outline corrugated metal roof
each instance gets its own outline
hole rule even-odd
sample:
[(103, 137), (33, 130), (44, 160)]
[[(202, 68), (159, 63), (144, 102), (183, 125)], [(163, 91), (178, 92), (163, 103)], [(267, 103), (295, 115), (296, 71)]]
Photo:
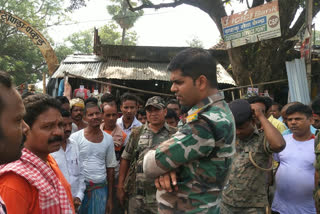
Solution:
[[(170, 72), (167, 71), (167, 67), (168, 63), (137, 62), (121, 60), (109, 59), (106, 61), (101, 61), (102, 59), (98, 57), (94, 57), (90, 54), (87, 60), (85, 55), (68, 56), (61, 64), (57, 71), (53, 74), (52, 78), (61, 78), (64, 76), (64, 72), (84, 77), (93, 79), (98, 78), (119, 79), (126, 80), (149, 80), (170, 81)], [(235, 81), (233, 79), (223, 67), (222, 65), (218, 64), (217, 67), (217, 77), (218, 83), (223, 83), (227, 84), (236, 85)], [(87, 63), (91, 60), (92, 61), (96, 60), (95, 62)]]
[(99, 78), (117, 79), (136, 80), (155, 80), (170, 81), (170, 75), (167, 69), (167, 63), (159, 63), (141, 62), (137, 62), (117, 60), (108, 59), (108, 61), (103, 63), (99, 76)]
[(218, 83), (230, 84), (236, 86), (236, 84), (232, 77), (231, 76), (224, 68), (221, 64), (217, 64), (217, 79)]
[(63, 59), (63, 63), (81, 63), (79, 62), (86, 63), (101, 62), (102, 60), (103, 59), (99, 56), (95, 55), (86, 55), (81, 54), (77, 55), (68, 55), (64, 61)]
[(60, 78), (64, 77), (64, 72), (68, 72), (68, 73), (84, 77), (93, 79), (98, 78), (102, 62), (97, 62), (99, 63), (71, 63), (66, 64), (62, 63), (59, 67), (57, 71), (52, 75), (52, 78)]

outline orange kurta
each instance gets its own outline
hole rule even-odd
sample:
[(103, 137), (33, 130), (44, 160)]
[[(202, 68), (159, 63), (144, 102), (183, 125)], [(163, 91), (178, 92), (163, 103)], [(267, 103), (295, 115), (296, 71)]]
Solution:
[[(18, 175), (13, 172), (8, 172), (10, 173), (6, 173), (0, 177), (0, 194), (4, 202), (5, 202), (8, 214), (36, 214), (40, 213), (39, 200), (38, 191), (35, 187), (28, 183), (26, 179)], [(74, 213), (73, 202), (70, 185), (66, 180), (63, 175), (54, 159), (49, 155), (48, 158), (48, 163), (55, 173), (59, 180), (66, 190), (67, 195), (72, 207)]]

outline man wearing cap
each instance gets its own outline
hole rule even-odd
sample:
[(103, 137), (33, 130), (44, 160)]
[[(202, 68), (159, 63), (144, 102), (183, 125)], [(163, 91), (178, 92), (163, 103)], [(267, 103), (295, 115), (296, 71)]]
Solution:
[[(236, 100), (228, 104), (234, 116), (236, 125), (236, 152), (232, 165), (228, 182), (222, 194), (221, 214), (246, 213), (266, 213), (266, 207), (269, 206), (267, 194), (266, 173), (273, 169), (270, 166), (270, 158), (273, 152), (279, 153), (284, 149), (286, 144), (280, 132), (268, 121), (263, 112), (263, 106), (256, 103), (250, 105), (247, 100)], [(264, 131), (259, 133), (254, 120), (258, 120)]]
[(73, 98), (75, 99), (70, 100), (70, 107), (71, 117), (73, 121), (72, 126), (72, 133), (73, 133), (87, 127), (87, 123), (84, 121), (83, 120), (84, 105), (84, 101), (82, 99), (78, 98)]
[(165, 118), (167, 111), (164, 100), (158, 96), (154, 96), (148, 100), (145, 106), (147, 118), (147, 123), (140, 127), (134, 128), (131, 134), (128, 142), (122, 155), (120, 166), (118, 190), (117, 195), (122, 205), (125, 197), (125, 192), (129, 197), (129, 214), (140, 213), (138, 214), (149, 213), (157, 213), (156, 190), (153, 180), (147, 181), (143, 171), (142, 163), (143, 163), (144, 154), (151, 148), (153, 148), (169, 138), (176, 132), (175, 128), (171, 127), (165, 122)]

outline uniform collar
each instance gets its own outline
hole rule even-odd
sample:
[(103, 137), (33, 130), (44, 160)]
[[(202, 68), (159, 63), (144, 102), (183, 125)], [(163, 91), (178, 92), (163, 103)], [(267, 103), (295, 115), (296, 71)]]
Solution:
[(260, 133), (258, 129), (257, 130), (256, 126), (253, 132), (250, 136), (243, 140), (238, 139), (239, 142), (246, 142), (252, 139), (256, 136), (259, 136)]
[(219, 101), (224, 100), (224, 95), (222, 91), (219, 91), (219, 92), (209, 96), (204, 99), (200, 102), (194, 106), (188, 111), (188, 115), (191, 115), (199, 112), (203, 109), (204, 109), (208, 106)]
[[(165, 128), (168, 132), (170, 130), (169, 125), (165, 122), (163, 127), (161, 127), (157, 133), (161, 132), (163, 128), (164, 129)], [(149, 123), (147, 122), (142, 126), (144, 126), (143, 129), (145, 130), (149, 130), (153, 132), (151, 128), (149, 127)]]

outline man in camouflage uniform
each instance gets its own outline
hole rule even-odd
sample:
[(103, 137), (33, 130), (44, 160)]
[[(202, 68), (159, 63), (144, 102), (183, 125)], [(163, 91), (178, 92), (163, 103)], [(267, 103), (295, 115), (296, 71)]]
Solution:
[(316, 157), (315, 164), (315, 186), (314, 197), (317, 213), (320, 214), (320, 180), (319, 176), (320, 170), (320, 138), (319, 133), (318, 131), (315, 141), (315, 153)]
[[(237, 140), (236, 147), (236, 153), (233, 160), (228, 183), (223, 191), (222, 196), (221, 214), (234, 214), (238, 213), (245, 214), (264, 214), (268, 205), (267, 184), (266, 182), (267, 172), (272, 170), (270, 159), (273, 152), (279, 152), (283, 150), (285, 146), (285, 141), (280, 133), (268, 120), (264, 115), (265, 107), (263, 103), (255, 103), (250, 105), (247, 100), (236, 100), (228, 104), (234, 116), (236, 125), (236, 136)], [(254, 119), (258, 120), (264, 132), (258, 132)]]
[[(155, 96), (147, 100), (146, 107), (147, 123), (139, 128), (135, 128), (132, 132), (128, 142), (122, 155), (122, 159), (120, 167), (119, 180), (119, 186), (125, 187), (129, 197), (129, 206), (128, 210), (129, 214), (148, 214), (157, 213), (156, 190), (153, 180), (147, 181), (145, 175), (144, 175), (142, 166), (144, 155), (148, 150), (158, 145), (162, 142), (168, 139), (176, 132), (175, 128), (171, 127), (165, 122), (165, 118), (167, 111), (164, 100), (160, 96)], [(128, 179), (123, 179), (128, 173)], [(122, 191), (125, 189), (118, 189), (118, 191)], [(123, 193), (119, 197), (124, 197)], [(131, 185), (131, 188), (127, 187)], [(123, 198), (119, 200), (123, 200)]]
[[(159, 214), (184, 213), (203, 213), (216, 214), (220, 213), (221, 192), (226, 180), (231, 164), (231, 158), (235, 151), (234, 145), (235, 133), (235, 127), (232, 114), (222, 95), (217, 89), (216, 64), (210, 53), (202, 49), (196, 48), (189, 48), (179, 53), (169, 64), (168, 69), (171, 73), (171, 78), (172, 83), (171, 91), (174, 92), (181, 105), (187, 106), (191, 108), (188, 112), (188, 116), (185, 123), (172, 138), (162, 143), (155, 149), (148, 152), (145, 156), (143, 164), (143, 168), (147, 177), (152, 178), (160, 177), (155, 182), (158, 189), (157, 194), (158, 208)], [(176, 174), (178, 181), (174, 178)], [(174, 186), (173, 191), (170, 185)]]

